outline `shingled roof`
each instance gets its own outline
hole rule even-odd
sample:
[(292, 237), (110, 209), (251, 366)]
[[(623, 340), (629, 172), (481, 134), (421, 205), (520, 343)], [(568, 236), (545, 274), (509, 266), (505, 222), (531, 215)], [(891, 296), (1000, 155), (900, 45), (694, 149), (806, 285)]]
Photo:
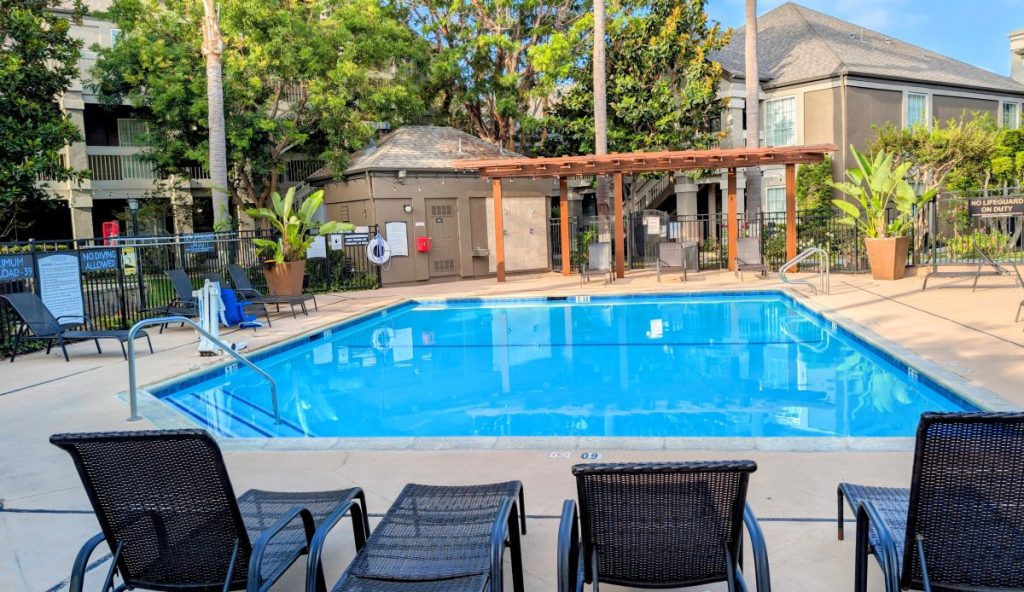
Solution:
[[(1024, 94), (1024, 85), (1012, 79), (887, 36), (791, 2), (782, 5), (758, 18), (758, 41), (763, 87), (770, 88), (842, 75), (857, 75), (1020, 94)], [(744, 31), (742, 27), (735, 31), (729, 45), (711, 56), (733, 77), (743, 78)]]
[[(522, 157), (517, 153), (508, 151), (474, 136), (451, 127), (410, 125), (402, 127), (382, 137), (376, 146), (369, 147), (355, 154), (349, 166), (344, 172), (344, 176), (371, 171), (454, 171), (452, 161), (467, 158), (493, 159)], [(314, 183), (324, 181), (334, 177), (331, 170), (323, 167), (308, 178), (307, 182)]]

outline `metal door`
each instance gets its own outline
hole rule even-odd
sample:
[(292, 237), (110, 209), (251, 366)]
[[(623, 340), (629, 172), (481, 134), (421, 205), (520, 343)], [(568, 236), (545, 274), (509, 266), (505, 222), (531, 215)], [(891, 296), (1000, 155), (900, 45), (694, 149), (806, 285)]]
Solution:
[(429, 254), (430, 277), (439, 277), (457, 275), (459, 271), (459, 245), (457, 201), (453, 199), (430, 199), (426, 201), (427, 214), (427, 235), (431, 240), (431, 248)]

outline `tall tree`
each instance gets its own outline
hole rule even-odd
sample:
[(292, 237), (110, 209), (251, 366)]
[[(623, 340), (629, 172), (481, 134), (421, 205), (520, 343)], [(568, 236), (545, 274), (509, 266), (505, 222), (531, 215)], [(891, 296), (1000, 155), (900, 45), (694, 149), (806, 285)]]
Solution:
[[(607, 103), (606, 80), (607, 73), (606, 54), (606, 25), (605, 0), (594, 0), (593, 11), (594, 17), (592, 62), (594, 117), (595, 155), (602, 155), (607, 154)], [(607, 176), (598, 176), (597, 181), (597, 189), (596, 193), (598, 212), (605, 215), (609, 213), (610, 208)]]
[[(403, 124), (425, 111), (420, 86), (427, 64), (425, 43), (406, 25), (407, 15), (401, 9), (373, 0), (221, 0), (219, 24), (223, 39), (223, 93), (228, 171), (226, 189), (235, 203), (262, 208), (275, 190), (289, 154), (300, 153), (324, 159), (336, 172), (343, 169), (351, 152), (363, 148), (374, 135), (377, 123)], [(146, 154), (161, 172), (181, 174), (208, 160), (211, 146), (205, 70), (199, 35), (204, 17), (203, 7), (194, 0), (115, 0), (106, 15), (123, 31), (115, 48), (100, 49), (93, 82), (106, 102), (116, 105), (127, 99), (150, 123), (145, 140), (151, 148)]]
[(521, 125), (546, 101), (553, 89), (542, 82), (537, 65), (538, 60), (546, 62), (550, 69), (564, 68), (570, 57), (566, 32), (578, 30), (578, 22), (585, 11), (581, 0), (395, 0), (410, 13), (410, 26), (423, 35), (430, 47), (430, 88), (437, 97), (434, 108), (438, 121), (465, 129), (481, 138), (510, 150), (515, 148)]
[[(759, 103), (760, 82), (759, 77), (759, 64), (757, 44), (758, 31), (757, 16), (757, 0), (746, 0), (745, 5), (744, 57), (745, 71), (746, 147), (751, 148), (759, 147), (760, 126)], [(745, 181), (745, 197), (749, 212), (756, 213), (761, 211), (761, 169), (755, 166), (744, 169)]]
[(214, 0), (203, 0), (204, 16), (202, 26), (202, 53), (206, 61), (206, 69), (209, 135), (209, 168), (212, 185), (211, 189), (214, 225), (218, 229), (226, 223), (230, 223), (229, 205), (227, 193), (227, 163), (222, 71), (221, 57), (223, 52), (223, 40), (220, 32), (216, 8)]
[(7, 0), (0, 11), (0, 137), (0, 238), (8, 237), (19, 225), (19, 214), (30, 207), (48, 202), (53, 196), (36, 184), (40, 177), (63, 181), (81, 179), (84, 173), (67, 167), (60, 150), (81, 138), (79, 129), (60, 109), (57, 102), (77, 75), (81, 42), (70, 34), (70, 23), (79, 22), (84, 13), (82, 2), (75, 2), (67, 14), (58, 14), (54, 10), (67, 5), (57, 0)]
[[(709, 19), (704, 9), (706, 0), (626, 0), (620, 4), (609, 22), (608, 47), (608, 148), (611, 153), (666, 149), (708, 148), (721, 137), (717, 124), (724, 105), (716, 93), (722, 74), (721, 66), (706, 56), (727, 44), (730, 35)], [(591, 62), (579, 62), (564, 74), (563, 89), (556, 103), (541, 121), (536, 151), (550, 155), (566, 155), (592, 152), (595, 147)], [(583, 55), (590, 55), (589, 42)]]

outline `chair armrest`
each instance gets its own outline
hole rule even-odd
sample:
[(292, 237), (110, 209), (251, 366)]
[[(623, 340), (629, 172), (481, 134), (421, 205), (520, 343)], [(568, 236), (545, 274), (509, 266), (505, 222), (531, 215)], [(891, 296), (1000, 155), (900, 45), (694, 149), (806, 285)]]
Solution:
[[(85, 325), (87, 329), (95, 330), (92, 320), (88, 315), (83, 314), (81, 315), (63, 315), (55, 318), (57, 322), (61, 327), (70, 327), (74, 326)], [(61, 319), (74, 319), (79, 322), (66, 323), (61, 323)]]
[(492, 590), (503, 590), (503, 573), (504, 563), (503, 558), (507, 534), (509, 526), (508, 522), (512, 506), (515, 502), (515, 498), (508, 498), (503, 501), (491, 528), (491, 582)]
[(557, 592), (577, 592), (583, 588), (583, 574), (580, 547), (579, 524), (577, 508), (574, 500), (564, 500), (558, 533), (557, 546)]
[(96, 547), (105, 541), (105, 534), (99, 533), (88, 540), (82, 547), (76, 557), (69, 583), (69, 592), (82, 592), (83, 588), (84, 580), (90, 558)]
[(873, 526), (878, 539), (880, 548), (876, 555), (884, 573), (887, 590), (899, 590), (898, 553), (892, 531), (883, 519), (872, 501), (868, 500), (858, 504), (856, 529), (857, 528), (858, 545), (865, 545), (863, 553), (867, 552), (869, 526)]
[(306, 549), (310, 545), (315, 533), (315, 523), (312, 515), (307, 509), (300, 507), (294, 507), (269, 528), (261, 534), (253, 545), (249, 563), (247, 590), (252, 591), (258, 591), (262, 590), (260, 579), (261, 566), (267, 547), (272, 539), (297, 518), (301, 518), (306, 536)]
[(759, 524), (750, 506), (746, 504), (744, 510), (744, 522), (751, 544), (751, 550), (754, 557), (755, 577), (757, 592), (770, 592), (771, 588), (770, 579), (770, 572), (768, 554), (765, 540)]
[(262, 298), (262, 294), (258, 291), (254, 289), (239, 289), (235, 289), (236, 294), (245, 298)]
[(306, 590), (312, 592), (325, 592), (323, 569), (320, 559), (327, 536), (348, 512), (352, 511), (353, 528), (355, 536), (355, 544), (357, 552), (362, 548), (369, 533), (365, 533), (361, 505), (354, 499), (345, 503), (323, 521), (317, 529), (310, 543), (307, 561), (306, 582)]

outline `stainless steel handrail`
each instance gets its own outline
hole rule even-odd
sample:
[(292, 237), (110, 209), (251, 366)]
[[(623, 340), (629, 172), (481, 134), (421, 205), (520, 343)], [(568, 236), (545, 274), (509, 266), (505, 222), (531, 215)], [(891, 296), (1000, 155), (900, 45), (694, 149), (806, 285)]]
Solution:
[[(795, 257), (785, 263), (779, 270), (779, 277), (782, 282), (788, 284), (803, 284), (812, 288), (816, 293), (821, 292), (827, 295), (830, 293), (830, 263), (828, 253), (823, 249), (819, 247), (812, 247), (806, 249)], [(810, 280), (791, 280), (786, 277), (786, 272), (790, 270), (801, 262), (817, 254), (819, 263), (818, 271), (820, 290)]]
[(134, 340), (137, 334), (143, 327), (178, 322), (188, 324), (229, 354), (239, 362), (253, 370), (267, 380), (270, 386), (271, 395), (275, 424), (281, 424), (278, 402), (276, 383), (269, 374), (241, 355), (226, 343), (215, 337), (189, 318), (181, 316), (168, 316), (146, 319), (142, 320), (133, 325), (128, 334), (127, 352), (129, 376), (129, 396), (130, 414), (129, 421), (135, 421), (141, 419), (138, 413), (137, 404), (137, 382), (136, 378)]

